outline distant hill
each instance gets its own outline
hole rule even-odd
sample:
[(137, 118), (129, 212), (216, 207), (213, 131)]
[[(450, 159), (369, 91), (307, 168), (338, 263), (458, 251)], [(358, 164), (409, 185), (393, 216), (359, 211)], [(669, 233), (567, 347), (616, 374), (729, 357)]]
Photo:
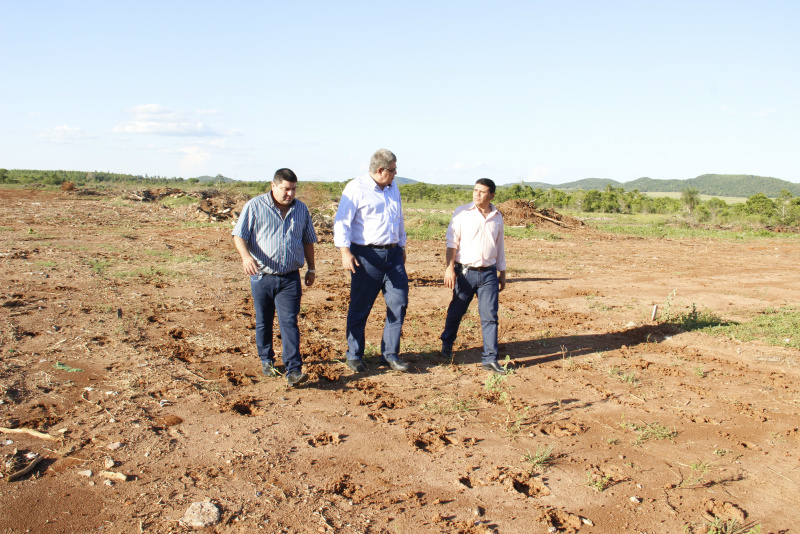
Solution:
[(236, 182), (237, 180), (225, 177), (220, 174), (216, 176), (209, 176), (207, 175), (195, 177), (197, 179), (201, 182), (206, 182), (215, 183), (219, 181), (226, 183)]
[(418, 181), (408, 178), (400, 177), (398, 176), (394, 178), (394, 182), (395, 182), (399, 185), (411, 184), (418, 183)]
[(645, 177), (627, 182), (619, 182), (613, 179), (599, 178), (589, 178), (567, 183), (555, 185), (536, 182), (525, 182), (524, 185), (529, 185), (533, 188), (567, 190), (589, 189), (604, 190), (609, 184), (613, 187), (621, 187), (628, 191), (636, 189), (642, 192), (681, 192), (688, 188), (697, 188), (701, 194), (722, 197), (749, 197), (758, 193), (762, 193), (769, 197), (774, 198), (778, 197), (784, 188), (795, 196), (800, 196), (800, 184), (795, 183), (775, 178), (750, 175), (739, 175), (705, 174), (692, 179), (678, 180), (662, 180)]

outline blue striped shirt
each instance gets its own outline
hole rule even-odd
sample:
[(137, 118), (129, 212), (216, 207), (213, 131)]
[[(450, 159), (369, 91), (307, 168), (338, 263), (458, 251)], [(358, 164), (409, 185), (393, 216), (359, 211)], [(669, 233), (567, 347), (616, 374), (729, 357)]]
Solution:
[(245, 204), (231, 234), (241, 238), (246, 242), (251, 255), (259, 265), (259, 272), (267, 274), (285, 274), (299, 269), (305, 264), (304, 244), (317, 243), (317, 237), (308, 207), (296, 198), (291, 204), (285, 218), (281, 217), (280, 211), (274, 202), (270, 191), (250, 200)]

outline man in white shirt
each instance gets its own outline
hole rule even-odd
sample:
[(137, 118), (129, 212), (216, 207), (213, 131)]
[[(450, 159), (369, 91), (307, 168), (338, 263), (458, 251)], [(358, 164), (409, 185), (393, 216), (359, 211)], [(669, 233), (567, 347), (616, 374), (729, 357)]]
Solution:
[(483, 341), (482, 367), (496, 374), (505, 374), (506, 370), (498, 364), (498, 322), (499, 292), (504, 289), (506, 281), (506, 263), (504, 250), (503, 217), (491, 202), (495, 195), (495, 183), (486, 177), (476, 181), (473, 191), (473, 202), (456, 208), (446, 234), (446, 269), (444, 275), (445, 286), (453, 291), (453, 296), (447, 312), (444, 330), (441, 335), (443, 356), (452, 358), (454, 344), (460, 323), (473, 297), (477, 294)]
[(400, 195), (397, 185), (393, 183), (397, 170), (397, 158), (390, 150), (380, 149), (372, 156), (368, 173), (349, 182), (343, 191), (334, 222), (334, 243), (341, 251), (343, 268), (351, 272), (350, 302), (347, 316), (346, 331), (348, 346), (346, 356), (348, 368), (358, 373), (366, 371), (363, 360), (365, 345), (365, 328), (368, 317), (379, 292), (383, 292), (387, 310), (381, 346), (381, 363), (401, 372), (408, 371), (408, 365), (399, 359), (400, 337), (408, 303), (409, 286), (405, 265), (406, 254), (405, 250), (406, 238)]

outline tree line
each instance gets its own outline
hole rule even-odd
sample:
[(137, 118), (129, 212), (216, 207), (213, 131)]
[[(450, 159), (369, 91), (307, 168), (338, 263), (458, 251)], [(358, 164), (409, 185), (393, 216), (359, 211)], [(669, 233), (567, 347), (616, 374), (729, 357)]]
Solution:
[[(515, 184), (508, 187), (498, 188), (495, 197), (496, 204), (515, 199), (531, 200), (538, 208), (565, 209), (583, 213), (658, 214), (683, 214), (690, 222), (720, 224), (742, 221), (789, 225), (800, 224), (800, 196), (795, 196), (787, 190), (782, 190), (777, 198), (772, 199), (763, 193), (752, 195), (743, 203), (729, 203), (717, 197), (703, 201), (697, 188), (685, 188), (679, 198), (665, 197), (651, 197), (635, 189), (628, 191), (621, 187), (606, 186), (603, 190), (592, 189), (567, 192), (556, 189), (533, 188), (522, 184)], [(471, 191), (451, 187), (417, 183), (399, 186), (404, 202), (467, 203), (471, 201)]]
[[(648, 196), (637, 189), (628, 190), (608, 184), (605, 188), (569, 191), (540, 188), (518, 183), (510, 186), (498, 187), (495, 199), (496, 204), (515, 199), (531, 200), (538, 208), (566, 209), (581, 213), (657, 214), (683, 214), (687, 220), (700, 223), (721, 224), (742, 221), (789, 225), (800, 224), (800, 198), (785, 188), (774, 199), (763, 193), (754, 194), (742, 203), (729, 203), (717, 197), (702, 201), (699, 188), (691, 187), (684, 188), (680, 198)], [(58, 186), (66, 182), (74, 182), (77, 186), (123, 184), (168, 186), (178, 188), (198, 185), (199, 179), (169, 178), (160, 176), (136, 175), (107, 172), (20, 170), (0, 169), (0, 184), (38, 184)], [(403, 202), (452, 205), (469, 203), (472, 198), (472, 186), (432, 185), (421, 182), (399, 185)], [(268, 190), (268, 182), (235, 182), (224, 184), (219, 180), (216, 184), (229, 188), (257, 193)], [(347, 181), (316, 182), (314, 186), (327, 191), (334, 200), (338, 199)]]

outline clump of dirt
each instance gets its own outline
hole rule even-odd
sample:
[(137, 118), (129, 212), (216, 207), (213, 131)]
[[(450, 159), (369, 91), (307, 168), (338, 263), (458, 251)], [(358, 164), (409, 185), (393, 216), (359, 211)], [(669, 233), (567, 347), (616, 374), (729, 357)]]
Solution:
[(525, 199), (514, 199), (505, 202), (497, 206), (498, 210), (502, 213), (505, 224), (509, 226), (527, 226), (532, 225), (538, 228), (567, 229), (578, 229), (584, 226), (583, 222), (577, 218), (561, 214), (552, 209), (538, 209), (534, 201)]

